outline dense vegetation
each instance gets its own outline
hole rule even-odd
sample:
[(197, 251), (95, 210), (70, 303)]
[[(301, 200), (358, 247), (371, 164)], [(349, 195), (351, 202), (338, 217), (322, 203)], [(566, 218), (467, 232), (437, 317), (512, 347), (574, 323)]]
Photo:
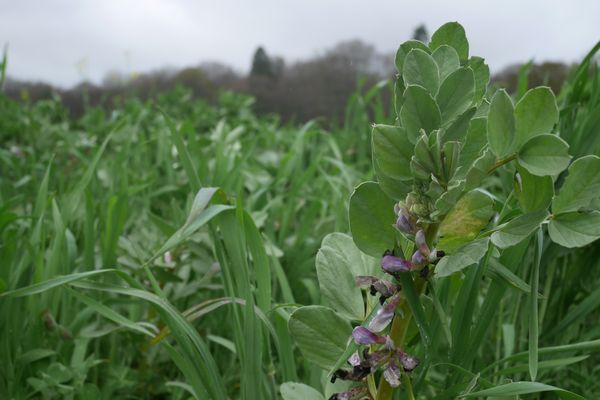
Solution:
[[(388, 161), (381, 158), (381, 140), (371, 148), (370, 123), (406, 126), (408, 121), (383, 105), (392, 83), (354, 94), (346, 108), (345, 124), (329, 131), (313, 121), (301, 126), (282, 124), (276, 116), (255, 116), (252, 98), (228, 92), (220, 94), (217, 106), (194, 98), (183, 87), (147, 101), (129, 100), (113, 113), (89, 106), (80, 118), (72, 118), (58, 98), (25, 105), (0, 95), (0, 310), (0, 398), (15, 399), (244, 398), (320, 399), (351, 388), (347, 381), (330, 382), (332, 374), (352, 354), (351, 330), (378, 304), (373, 297), (345, 284), (362, 270), (381, 277), (380, 260), (384, 250), (412, 250), (413, 237), (394, 229), (394, 203), (406, 195), (407, 178), (382, 177), (400, 160), (391, 151)], [(570, 174), (559, 167), (540, 174), (506, 161), (477, 184), (490, 200), (472, 238), (493, 236), (487, 254), (455, 269), (446, 266), (446, 278), (439, 279), (422, 272), (394, 273), (407, 295), (396, 316), (404, 321), (402, 348), (422, 361), (410, 375), (406, 363), (395, 398), (451, 398), (492, 388), (502, 398), (559, 396), (592, 399), (600, 397), (598, 376), (600, 276), (595, 230), (568, 248), (552, 241), (545, 224), (501, 234), (505, 221), (514, 221), (541, 205), (545, 210)], [(595, 47), (556, 96), (559, 121), (548, 134), (559, 134), (573, 159), (600, 154), (600, 76), (592, 60)], [(460, 149), (478, 160), (489, 136), (488, 105), (499, 94), (482, 79), (477, 86), (477, 109), (454, 134)], [(360, 235), (348, 217), (350, 194), (362, 180), (377, 180), (384, 190), (361, 185), (355, 193), (363, 193), (375, 216), (391, 214), (389, 224), (381, 229), (400, 235), (385, 249), (386, 236)], [(600, 171), (592, 170), (581, 186), (593, 195), (584, 207), (592, 219), (597, 214)], [(369, 371), (367, 390), (383, 399), (392, 394), (377, 370)], [(449, 67), (447, 76), (478, 61), (460, 53), (459, 64)], [(513, 100), (515, 104), (527, 95), (527, 76), (523, 74)], [(396, 107), (399, 115), (407, 97), (396, 82)], [(360, 224), (378, 230), (378, 220), (359, 215)], [(493, 142), (492, 150), (509, 155), (509, 145)], [(478, 139), (475, 146), (460, 136), (470, 130)], [(567, 158), (561, 149), (550, 162), (560, 164)], [(506, 388), (511, 381), (538, 381)], [(525, 190), (534, 199), (523, 205)], [(411, 291), (410, 277), (422, 293)], [(391, 132), (380, 126), (374, 135)], [(380, 337), (369, 343), (377, 349)], [(319, 309), (316, 320), (309, 315)]]

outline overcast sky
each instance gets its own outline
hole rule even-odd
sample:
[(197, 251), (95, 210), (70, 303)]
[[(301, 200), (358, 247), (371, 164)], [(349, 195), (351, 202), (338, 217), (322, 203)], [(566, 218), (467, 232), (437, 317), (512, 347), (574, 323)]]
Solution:
[(374, 45), (381, 52), (394, 51), (401, 42), (409, 38), (416, 25), (425, 23), (430, 32), (446, 21), (458, 20), (465, 28), (471, 45), (471, 54), (484, 56), (494, 72), (513, 62), (525, 61), (533, 57), (537, 61), (554, 60), (577, 61), (600, 39), (600, 0), (508, 0), (496, 1), (474, 0), (449, 1), (336, 0), (96, 0), (0, 0), (0, 44), (9, 43), (8, 74), (14, 78), (46, 81), (57, 85), (70, 86), (84, 79), (100, 82), (107, 71), (116, 70), (126, 73), (143, 72), (164, 67), (182, 67), (196, 65), (203, 61), (221, 61), (241, 72), (247, 72), (252, 54), (257, 45), (263, 45), (270, 54), (280, 55), (290, 62), (319, 54), (339, 41), (358, 38)]

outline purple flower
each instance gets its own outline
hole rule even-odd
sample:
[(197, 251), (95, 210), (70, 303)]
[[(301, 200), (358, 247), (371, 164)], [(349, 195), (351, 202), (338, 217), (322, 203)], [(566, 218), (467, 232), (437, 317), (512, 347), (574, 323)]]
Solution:
[(362, 364), (371, 368), (374, 369), (378, 368), (383, 365), (388, 361), (390, 357), (390, 353), (389, 349), (385, 348), (373, 352), (369, 352), (368, 348), (365, 348), (363, 354), (364, 360)]
[(411, 261), (412, 263), (416, 265), (421, 265), (426, 264), (429, 262), (428, 261), (422, 254), (419, 250), (416, 250), (413, 255)]
[(409, 234), (414, 234), (415, 229), (415, 225), (413, 219), (408, 211), (404, 208), (400, 208), (395, 205), (395, 210), (398, 217), (396, 223), (396, 227), (402, 232)]
[(358, 351), (356, 351), (348, 358), (347, 362), (352, 366), (357, 366), (361, 364), (361, 360)]
[(393, 387), (398, 387), (400, 384), (400, 380), (401, 370), (396, 364), (393, 358), (388, 364), (387, 368), (384, 370), (383, 375), (384, 379)]
[(392, 274), (392, 275), (397, 273), (410, 271), (414, 266), (411, 262), (395, 256), (391, 255), (384, 255), (381, 261), (381, 265), (383, 270), (387, 273)]
[(389, 281), (372, 276), (356, 276), (355, 280), (358, 286), (362, 288), (370, 288), (371, 295), (374, 295), (378, 293), (382, 296), (384, 300), (390, 297), (398, 291), (398, 286)]
[(400, 296), (397, 294), (388, 301), (389, 302), (378, 310), (376, 314), (370, 322), (368, 326), (369, 330), (373, 332), (380, 332), (384, 330), (389, 324), (392, 320), (394, 316), (395, 310), (400, 301)]
[(358, 326), (353, 329), (352, 335), (356, 343), (364, 345), (379, 344), (386, 344), (386, 338), (378, 335), (374, 333), (370, 330), (362, 326)]
[(398, 351), (397, 355), (399, 360), (405, 371), (409, 372), (413, 370), (417, 367), (419, 363), (418, 359), (408, 354), (401, 351)]
[(420, 252), (424, 257), (428, 257), (430, 253), (430, 250), (427, 244), (426, 239), (425, 232), (424, 234), (423, 230), (420, 230), (416, 233), (415, 238), (415, 243), (417, 247)]

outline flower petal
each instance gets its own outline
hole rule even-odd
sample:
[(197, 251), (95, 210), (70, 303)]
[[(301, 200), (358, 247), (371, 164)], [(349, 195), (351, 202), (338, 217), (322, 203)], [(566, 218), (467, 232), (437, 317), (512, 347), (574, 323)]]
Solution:
[(370, 322), (368, 326), (369, 330), (373, 332), (380, 332), (384, 330), (389, 324), (392, 320), (394, 316), (395, 310), (400, 300), (400, 296), (397, 294), (390, 299), (385, 305), (378, 310), (376, 314)]
[(405, 371), (409, 372), (413, 370), (418, 366), (419, 362), (419, 360), (415, 357), (403, 352), (399, 352), (398, 354), (398, 358), (401, 364)]
[(416, 250), (413, 255), (411, 261), (413, 264), (418, 265), (422, 265), (427, 263), (428, 261), (422, 254), (420, 251), (421, 250)]
[(382, 269), (386, 272), (391, 274), (410, 271), (414, 266), (411, 262), (395, 256), (390, 255), (386, 255), (382, 257), (381, 263)]
[(353, 329), (352, 335), (356, 343), (364, 345), (379, 344), (384, 344), (386, 340), (385, 337), (380, 336), (374, 333), (370, 330), (362, 326), (358, 326)]
[(361, 360), (358, 351), (356, 351), (347, 359), (348, 363), (352, 366), (357, 366), (361, 364)]
[(400, 384), (400, 380), (401, 370), (396, 364), (394, 360), (390, 360), (390, 361), (386, 369), (384, 370), (383, 375), (384, 379), (393, 387), (398, 387)]
[(428, 257), (430, 252), (430, 250), (427, 244), (425, 234), (423, 230), (420, 230), (416, 233), (415, 238), (415, 243), (418, 249), (424, 257)]

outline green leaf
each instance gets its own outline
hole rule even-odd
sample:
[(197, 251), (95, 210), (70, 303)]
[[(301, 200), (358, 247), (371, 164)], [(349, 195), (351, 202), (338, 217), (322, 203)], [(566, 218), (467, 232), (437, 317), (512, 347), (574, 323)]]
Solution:
[(432, 36), (429, 46), (433, 51), (443, 45), (449, 45), (455, 49), (461, 61), (467, 60), (469, 52), (469, 44), (463, 27), (458, 22), (450, 22), (441, 26)]
[(502, 249), (516, 245), (527, 238), (534, 230), (538, 228), (541, 224), (549, 215), (546, 209), (534, 212), (524, 214), (512, 220), (503, 226), (497, 231), (492, 234), (491, 239), (493, 244)]
[(511, 98), (503, 88), (496, 93), (492, 99), (488, 115), (487, 128), (487, 134), (490, 147), (496, 156), (503, 158), (514, 151), (515, 137), (515, 126), (514, 107)]
[(437, 247), (447, 252), (451, 253), (468, 242), (473, 241), (478, 234), (488, 223), (494, 214), (492, 198), (483, 192), (478, 190), (473, 190), (463, 195), (442, 221), (439, 228), (440, 238)]
[[(487, 118), (475, 118), (470, 121), (466, 135), (463, 141), (463, 145), (461, 151), (459, 163), (459, 167), (461, 172), (460, 177), (464, 178), (477, 159), (482, 156), (482, 150), (487, 143)], [(488, 152), (494, 160), (491, 162), (495, 162), (495, 158), (488, 149)]]
[(490, 71), (488, 66), (482, 57), (472, 56), (469, 60), (467, 64), (474, 72), (475, 80), (475, 93), (474, 100), (475, 104), (479, 104), (486, 92), (487, 88), (490, 78)]
[(442, 45), (435, 50), (432, 54), (432, 56), (438, 67), (439, 73), (440, 78), (439, 79), (442, 83), (449, 75), (460, 67), (460, 61), (457, 53), (455, 49), (447, 45)]
[(415, 143), (420, 134), (421, 129), (428, 133), (440, 127), (441, 119), (440, 109), (431, 95), (423, 87), (411, 85), (406, 88), (404, 95), (404, 101), (400, 113), (400, 118), (402, 125), (406, 130), (411, 143)]
[(430, 53), (429, 48), (423, 43), (419, 41), (415, 40), (410, 40), (405, 42), (400, 45), (396, 53), (395, 60), (396, 67), (399, 73), (402, 74), (405, 60), (408, 53), (413, 49), (419, 49), (424, 51)]
[(363, 320), (365, 316), (365, 309), (361, 290), (355, 283), (355, 276), (362, 275), (372, 275), (376, 273), (376, 260), (361, 253), (350, 236), (340, 233), (331, 233), (324, 238), (316, 257), (316, 268), (321, 292), (334, 310), (344, 317), (351, 320)]
[[(433, 157), (432, 158), (433, 153), (430, 148), (429, 137), (422, 134), (417, 141), (414, 148), (414, 155), (411, 159), (411, 169), (414, 176), (423, 179), (428, 179), (432, 173), (437, 175), (440, 172)], [(432, 138), (435, 142), (435, 137)]]
[(591, 212), (571, 212), (557, 215), (549, 222), (549, 234), (552, 241), (568, 248), (582, 247), (600, 238), (600, 211), (593, 211)]
[(306, 307), (301, 307), (291, 314), (289, 322), (289, 327), (291, 335), (307, 360), (325, 369), (332, 367), (346, 348), (347, 342), (351, 334), (352, 328), (349, 322), (341, 317), (329, 308), (321, 306), (308, 306)]
[(542, 134), (552, 132), (553, 127), (558, 121), (558, 108), (556, 102), (555, 97), (550, 88), (546, 87), (539, 87), (534, 89), (529, 90), (517, 104), (515, 107), (515, 120), (517, 148), (518, 148), (533, 137)]
[(405, 199), (406, 195), (412, 190), (412, 182), (410, 181), (402, 180), (391, 177), (381, 170), (377, 161), (374, 157), (373, 160), (373, 168), (378, 181), (378, 183), (382, 191), (393, 200), (398, 201)]
[(435, 276), (439, 278), (448, 276), (478, 262), (485, 254), (488, 248), (489, 238), (483, 238), (471, 242), (460, 248), (453, 254), (447, 255), (440, 260), (435, 269)]
[[(456, 141), (460, 142), (464, 149), (465, 138), (468, 134), (472, 119), (475, 113), (478, 110), (474, 107), (472, 107), (466, 111), (455, 119), (445, 130), (443, 137), (443, 142), (452, 141)], [(479, 148), (483, 147), (483, 143)]]
[(523, 145), (519, 151), (518, 156), (519, 163), (531, 173), (538, 176), (551, 175), (556, 175), (566, 169), (569, 164), (571, 158), (568, 153), (569, 146), (566, 142), (557, 136), (550, 134), (542, 134), (532, 138)]
[(519, 290), (524, 293), (530, 293), (532, 287), (510, 270), (503, 265), (500, 261), (494, 258), (490, 258), (489, 267), (486, 272), (491, 278), (495, 279), (500, 280)]
[(307, 385), (300, 383), (291, 382), (287, 382), (280, 385), (280, 390), (283, 400), (324, 400), (324, 396), (319, 392), (313, 388)]
[(403, 180), (411, 180), (412, 177), (409, 163), (413, 152), (413, 146), (409, 140), (405, 129), (399, 126), (383, 125), (374, 125), (372, 133), (372, 140), (373, 156), (378, 165), (380, 171), (391, 178)]
[(235, 209), (235, 207), (230, 205), (220, 204), (209, 205), (213, 202), (225, 202), (225, 195), (220, 188), (201, 188), (197, 193), (186, 221), (183, 226), (174, 233), (153, 256), (152, 259), (156, 259), (166, 251), (182, 243), (188, 239), (199, 229), (207, 223), (213, 218), (225, 211)]
[(431, 217), (438, 218), (447, 214), (456, 204), (464, 190), (465, 182), (463, 179), (458, 181), (454, 181), (451, 186), (448, 186), (448, 190), (443, 193), (434, 203), (435, 209)]
[(538, 303), (539, 271), (543, 248), (543, 240), (544, 236), (541, 228), (538, 228), (535, 242), (534, 259), (531, 281), (531, 288), (529, 296), (530, 307), (529, 320), (529, 350), (528, 348), (529, 358), (528, 363), (530, 376), (532, 381), (535, 381), (538, 373), (538, 358), (539, 336)]
[(600, 198), (600, 158), (594, 155), (590, 155), (575, 160), (568, 169), (568, 174), (558, 194), (554, 199), (552, 205), (552, 211), (556, 214), (579, 210), (581, 208), (589, 207), (593, 200)]
[(354, 242), (359, 249), (365, 253), (379, 259), (385, 251), (393, 248), (395, 241), (395, 229), (393, 226), (396, 218), (394, 212), (394, 201), (389, 198), (381, 189), (377, 183), (373, 182), (364, 182), (357, 187), (351, 195), (349, 209), (349, 216), (350, 228)]
[(21, 297), (41, 293), (56, 287), (79, 280), (97, 275), (108, 273), (120, 273), (115, 269), (104, 269), (100, 270), (97, 270), (58, 276), (29, 286), (20, 288), (10, 291), (0, 293), (0, 297)]
[(541, 210), (547, 210), (551, 202), (554, 195), (554, 186), (552, 177), (548, 176), (538, 176), (530, 174), (526, 169), (517, 164), (517, 174), (515, 177), (515, 194), (524, 212), (531, 212)]
[(486, 148), (482, 154), (470, 165), (467, 166), (468, 170), (466, 177), (466, 182), (465, 189), (470, 190), (475, 188), (488, 176), (490, 169), (495, 165), (496, 158), (493, 154), (489, 148)]
[(404, 61), (402, 73), (403, 80), (406, 85), (417, 85), (426, 89), (433, 97), (437, 94), (440, 82), (439, 79), (439, 73), (437, 65), (431, 55), (425, 51), (420, 49), (412, 49), (407, 55)]
[(557, 387), (536, 382), (514, 382), (479, 391), (470, 393), (461, 397), (481, 397), (504, 396), (515, 396), (532, 393), (537, 393), (550, 391), (554, 392), (563, 399), (572, 400), (585, 400), (583, 397), (576, 394)]
[(439, 92), (436, 97), (436, 102), (440, 110), (443, 123), (446, 124), (454, 120), (459, 115), (464, 112), (472, 105), (475, 91), (475, 84), (473, 71), (467, 67), (462, 67), (450, 74), (442, 83), (440, 87)]

